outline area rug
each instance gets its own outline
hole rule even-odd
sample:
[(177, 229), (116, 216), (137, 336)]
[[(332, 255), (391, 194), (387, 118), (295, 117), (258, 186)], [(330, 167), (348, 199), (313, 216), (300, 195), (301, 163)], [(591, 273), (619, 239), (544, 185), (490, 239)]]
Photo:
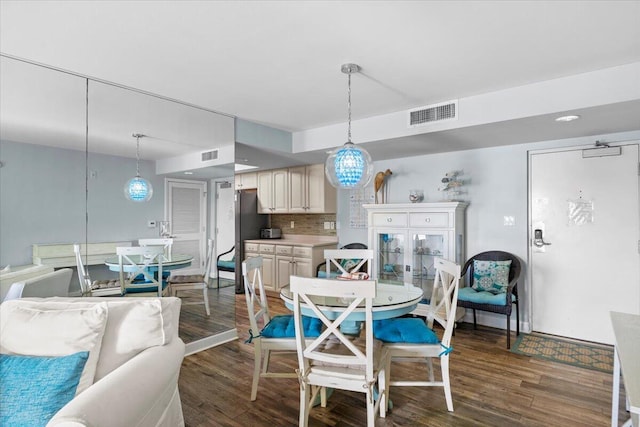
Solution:
[(612, 346), (601, 345), (572, 340), (566, 340), (533, 333), (535, 334), (521, 334), (510, 350), (514, 353), (524, 355), (593, 370), (611, 373), (613, 369), (613, 360), (614, 354)]

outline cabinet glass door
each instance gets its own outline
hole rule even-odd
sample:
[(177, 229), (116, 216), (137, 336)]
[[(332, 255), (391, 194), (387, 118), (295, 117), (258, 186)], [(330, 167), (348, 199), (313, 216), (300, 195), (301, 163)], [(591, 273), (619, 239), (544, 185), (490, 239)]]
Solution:
[(448, 253), (446, 245), (446, 238), (445, 233), (431, 232), (432, 233), (416, 232), (411, 232), (411, 247), (412, 265), (411, 280), (414, 285), (422, 288), (424, 297), (428, 299), (431, 295), (435, 274), (434, 259), (437, 257), (446, 258)]
[(383, 283), (404, 284), (405, 248), (405, 232), (388, 232), (379, 232), (376, 237), (377, 241), (377, 253), (374, 255), (377, 257), (378, 275), (378, 280)]

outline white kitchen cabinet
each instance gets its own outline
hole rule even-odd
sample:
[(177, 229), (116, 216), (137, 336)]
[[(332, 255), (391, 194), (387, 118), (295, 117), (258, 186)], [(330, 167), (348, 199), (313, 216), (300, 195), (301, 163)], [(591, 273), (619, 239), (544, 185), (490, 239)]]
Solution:
[(235, 190), (253, 189), (257, 189), (257, 172), (247, 172), (249, 173), (235, 174)]
[(435, 275), (434, 258), (441, 257), (461, 264), (465, 262), (464, 241), (464, 214), (467, 204), (462, 202), (443, 202), (441, 203), (394, 204), (372, 204), (363, 206), (368, 213), (369, 234), (368, 238), (369, 248), (374, 250), (373, 274), (380, 282), (397, 284), (410, 283), (423, 288), (425, 295), (430, 296)]
[(315, 276), (315, 267), (324, 261), (324, 249), (334, 249), (337, 247), (336, 243), (317, 243), (310, 246), (297, 245), (293, 242), (288, 244), (281, 240), (277, 244), (265, 243), (253, 243), (257, 241), (245, 242), (245, 252), (247, 257), (256, 256), (262, 256), (263, 260), (262, 276), (265, 289), (271, 291), (279, 292), (281, 288), (288, 285), (292, 274), (305, 277), (311, 277)]
[(326, 178), (323, 164), (311, 165), (289, 168), (289, 213), (335, 213), (337, 196), (336, 189), (332, 186)]
[(271, 244), (245, 243), (245, 257), (248, 258), (257, 256), (261, 256), (263, 259), (263, 263), (261, 271), (262, 278), (265, 289), (275, 290), (274, 264), (275, 262), (275, 245)]
[(288, 202), (288, 169), (278, 169), (276, 170), (263, 171), (257, 173), (257, 185), (258, 207), (258, 213), (274, 214), (281, 213), (288, 213), (289, 209)]

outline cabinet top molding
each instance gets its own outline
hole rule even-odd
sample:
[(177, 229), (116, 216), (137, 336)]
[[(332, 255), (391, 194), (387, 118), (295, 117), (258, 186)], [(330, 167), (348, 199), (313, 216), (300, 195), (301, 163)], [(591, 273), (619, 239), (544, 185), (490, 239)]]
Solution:
[(455, 202), (435, 202), (413, 203), (380, 204), (363, 204), (362, 207), (368, 210), (408, 210), (406, 209), (427, 210), (437, 208), (444, 208), (449, 209), (454, 208), (458, 209), (460, 208), (465, 209), (470, 203), (457, 201)]

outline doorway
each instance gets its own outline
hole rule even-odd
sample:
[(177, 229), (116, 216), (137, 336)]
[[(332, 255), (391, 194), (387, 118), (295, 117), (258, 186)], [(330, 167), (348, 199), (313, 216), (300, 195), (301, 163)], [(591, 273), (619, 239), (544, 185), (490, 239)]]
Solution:
[(531, 319), (533, 331), (607, 344), (613, 344), (613, 335), (610, 322), (610, 311), (640, 313), (639, 198), (638, 174), (639, 170), (638, 143), (601, 148), (585, 147), (529, 152), (529, 248), (531, 296)]
[(179, 274), (201, 274), (205, 266), (206, 219), (207, 215), (206, 205), (207, 183), (202, 181), (197, 181), (173, 179), (166, 179), (165, 219), (169, 221), (170, 234), (174, 240), (172, 252), (193, 255), (193, 260), (190, 268), (181, 269)]
[[(214, 260), (219, 255), (230, 250), (235, 245), (235, 224), (234, 201), (234, 192), (233, 181), (227, 180), (223, 181), (216, 181), (216, 225), (215, 254)], [(216, 267), (216, 274), (220, 274), (220, 277), (233, 280), (235, 277), (233, 272), (218, 272)], [(223, 257), (223, 259), (231, 259), (231, 254), (227, 257)]]

